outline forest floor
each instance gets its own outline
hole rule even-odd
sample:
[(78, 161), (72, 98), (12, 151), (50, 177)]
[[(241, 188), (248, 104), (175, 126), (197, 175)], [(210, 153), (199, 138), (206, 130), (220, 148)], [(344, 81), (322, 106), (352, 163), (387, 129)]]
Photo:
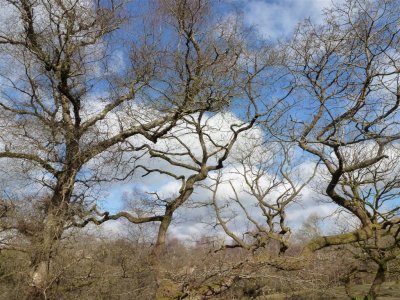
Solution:
[[(258, 297), (257, 299), (262, 300), (319, 300), (342, 299), (348, 299), (350, 298), (346, 295), (344, 287), (337, 287), (325, 291), (321, 290), (316, 292), (302, 292), (294, 293), (290, 295), (284, 294), (276, 294), (265, 296)], [(378, 300), (400, 300), (400, 283), (388, 282), (383, 285), (380, 292), (380, 297), (378, 297)], [(370, 285), (367, 284), (363, 285), (355, 285), (351, 287), (352, 294), (355, 300), (363, 300), (362, 294), (363, 296), (368, 292)]]

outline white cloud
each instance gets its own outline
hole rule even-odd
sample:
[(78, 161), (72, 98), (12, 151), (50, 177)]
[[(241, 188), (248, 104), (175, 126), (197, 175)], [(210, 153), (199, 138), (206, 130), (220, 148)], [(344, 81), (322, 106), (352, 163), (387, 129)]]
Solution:
[(298, 23), (307, 18), (310, 18), (316, 22), (320, 22), (323, 17), (323, 9), (332, 5), (331, 0), (283, 0), (279, 1), (273, 0), (251, 0), (243, 2), (245, 20), (248, 24), (256, 26), (260, 34), (267, 38), (271, 38), (273, 39), (286, 37), (290, 35)]
[[(244, 3), (246, 22), (257, 27), (260, 33), (266, 37), (275, 38), (289, 36), (298, 22), (305, 18), (310, 17), (318, 22), (322, 20), (322, 8), (330, 5), (330, 0), (294, 0), (272, 1), (250, 0)], [(200, 221), (205, 221), (211, 212), (207, 209), (195, 209), (182, 207), (178, 212), (183, 221), (175, 223), (171, 226), (170, 236), (185, 240), (199, 238), (210, 229)], [(324, 205), (318, 204), (312, 199), (313, 195), (311, 189), (307, 189), (303, 191), (302, 201), (305, 206), (293, 206), (288, 213), (288, 221), (294, 226), (299, 224), (306, 219), (309, 215), (317, 212), (325, 216), (333, 213), (337, 206), (328, 204)], [(135, 178), (135, 184), (140, 184), (147, 190), (156, 190), (164, 194), (175, 194), (179, 187), (179, 183), (173, 180), (161, 180), (159, 173), (143, 178)], [(229, 133), (231, 124), (239, 121), (233, 114), (218, 114), (208, 119), (208, 125), (213, 131), (213, 137), (220, 142), (226, 140)], [(118, 221), (105, 223), (100, 229), (109, 237), (113, 237), (126, 233), (127, 222)], [(119, 128), (117, 113), (111, 113), (105, 121), (99, 125), (100, 135), (108, 135), (118, 132)], [(241, 136), (237, 144), (238, 149), (245, 149), (251, 147), (253, 141), (263, 135), (256, 127), (251, 132)], [(87, 117), (99, 112), (106, 105), (99, 100), (103, 95), (91, 95), (91, 99), (87, 99)], [(124, 59), (123, 52), (115, 52), (111, 59), (112, 65), (110, 69), (111, 73), (121, 71)], [(129, 190), (130, 184), (122, 185), (114, 185), (109, 198), (122, 198), (122, 193)], [(187, 134), (181, 138), (194, 149), (195, 154), (199, 155), (198, 142), (194, 134)], [(235, 230), (243, 231), (246, 221), (243, 216), (235, 223)], [(202, 189), (193, 197), (203, 201), (208, 195)], [(233, 195), (228, 185), (224, 185), (220, 193), (226, 196)], [(158, 168), (165, 168), (169, 171), (176, 170), (164, 163), (160, 164), (159, 160), (155, 162)], [(248, 195), (240, 194), (244, 197), (243, 201), (250, 206), (254, 204)], [(239, 187), (244, 185), (240, 178), (229, 174), (230, 178), (235, 180)], [(131, 109), (140, 111), (140, 107), (134, 107)], [(253, 205), (252, 213), (256, 214), (256, 209)], [(173, 149), (180, 145), (172, 145)], [(117, 201), (117, 207), (122, 205)], [(225, 172), (233, 171), (228, 168)], [(160, 143), (161, 147), (167, 146)], [(181, 127), (175, 130), (182, 130)], [(305, 168), (309, 171), (310, 167)]]
[(23, 28), (19, 17), (19, 13), (17, 9), (11, 4), (6, 2), (7, 1), (0, 1), (0, 35), (5, 34), (14, 34), (21, 30)]
[[(211, 227), (206, 225), (215, 222), (215, 217), (211, 207), (199, 207), (193, 208), (193, 203), (203, 203), (210, 200), (210, 192), (201, 188), (197, 188), (192, 196), (191, 205), (179, 208), (175, 215), (176, 219), (170, 228), (169, 237), (184, 240), (192, 240), (209, 234)], [(139, 187), (142, 191), (157, 192), (163, 199), (177, 194), (180, 187), (180, 181), (175, 180), (157, 173), (153, 173), (145, 177), (135, 176), (134, 183), (122, 185), (115, 184), (108, 199), (113, 199), (115, 207), (121, 206), (121, 202), (116, 200), (122, 196), (123, 192), (132, 191), (134, 187)], [(317, 213), (324, 217), (333, 213), (338, 206), (318, 203), (317, 200), (321, 200), (321, 196), (309, 188), (305, 188), (298, 202), (302, 205), (292, 205), (288, 212), (288, 220), (290, 227), (298, 227), (306, 220), (309, 215)], [(238, 172), (242, 167), (233, 160), (223, 169), (225, 180), (232, 180), (239, 194), (241, 201), (247, 208), (249, 213), (256, 219), (261, 221), (265, 219), (262, 215), (262, 211), (256, 206), (256, 201), (247, 193), (243, 192), (245, 185), (244, 179)], [(238, 233), (248, 231), (248, 221), (238, 205), (228, 199), (234, 195), (229, 183), (221, 184), (218, 194), (221, 198), (221, 205), (230, 201), (229, 209), (224, 209), (227, 217), (229, 213), (238, 214), (230, 225), (233, 231)], [(221, 142), (228, 139), (229, 128), (230, 124), (238, 122), (237, 118), (231, 114), (226, 115), (218, 114), (210, 117), (207, 121), (212, 136)], [(262, 142), (262, 132), (257, 127), (253, 130), (240, 136), (236, 146), (233, 150), (234, 157), (241, 156), (244, 151), (252, 150)], [(293, 171), (291, 175), (295, 181), (300, 183), (313, 173), (314, 163), (305, 159), (303, 163), (297, 166)], [(163, 161), (145, 157), (142, 163), (147, 166), (152, 166), (182, 175), (188, 176), (191, 172), (181, 168), (174, 167)], [(194, 150), (196, 156), (201, 155), (196, 134), (192, 133), (183, 134), (185, 128), (177, 128), (173, 130), (182, 134), (182, 140)], [(170, 140), (157, 144), (158, 149), (172, 149), (179, 152), (179, 145)], [(274, 155), (270, 148), (263, 147), (255, 152), (257, 156), (272, 158)], [(276, 189), (269, 195), (268, 200), (273, 202), (280, 194), (282, 187)], [(265, 177), (265, 187), (273, 177), (266, 173)], [(212, 185), (211, 179), (206, 179), (203, 184)], [(189, 158), (182, 157), (183, 162), (190, 162)], [(113, 226), (127, 226), (124, 222)], [(212, 234), (221, 235), (220, 229)], [(111, 201), (105, 205), (112, 208)]]

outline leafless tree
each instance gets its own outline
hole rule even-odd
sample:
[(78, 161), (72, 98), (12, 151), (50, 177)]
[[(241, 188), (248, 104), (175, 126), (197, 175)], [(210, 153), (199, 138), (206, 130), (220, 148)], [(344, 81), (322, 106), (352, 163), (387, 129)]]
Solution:
[[(291, 230), (288, 226), (286, 219), (288, 207), (301, 195), (301, 191), (308, 185), (314, 176), (318, 166), (311, 166), (311, 172), (300, 179), (299, 172), (301, 165), (295, 158), (293, 145), (280, 143), (255, 141), (248, 143), (239, 152), (233, 164), (234, 171), (230, 174), (238, 176), (239, 182), (244, 182), (244, 186), (240, 186), (234, 179), (224, 179), (223, 174), (219, 173), (213, 180), (214, 184), (208, 188), (212, 191), (212, 204), (215, 210), (217, 225), (221, 226), (225, 233), (234, 241), (234, 245), (228, 245), (224, 247), (239, 247), (254, 251), (267, 245), (274, 240), (279, 246), (279, 254), (284, 254), (289, 247), (289, 241), (291, 234)], [(250, 224), (250, 228), (240, 236), (231, 229), (229, 225), (239, 217)], [(218, 194), (219, 187), (224, 183), (229, 185), (233, 195), (225, 200)], [(233, 209), (233, 215), (229, 217), (229, 208)], [(236, 210), (231, 206), (237, 206)], [(303, 175), (306, 170), (302, 170)], [(227, 217), (223, 216), (228, 213)]]
[[(33, 235), (38, 246), (32, 256), (32, 282), (33, 294), (43, 297), (49, 283), (50, 262), (55, 244), (71, 226), (88, 224), (88, 190), (95, 184), (121, 176), (103, 167), (113, 163), (122, 168), (125, 150), (145, 151), (156, 156), (161, 153), (151, 149), (156, 142), (173, 128), (183, 116), (192, 123), (189, 116), (197, 112), (202, 117), (206, 111), (219, 111), (230, 105), (235, 99), (242, 98), (243, 88), (237, 86), (238, 81), (247, 79), (248, 88), (268, 60), (254, 61), (252, 66), (257, 66), (250, 75), (240, 55), (246, 51), (244, 46), (245, 34), (231, 22), (228, 26), (211, 13), (212, 4), (208, 1), (155, 1), (138, 9), (149, 10), (144, 14), (150, 17), (134, 21), (138, 29), (132, 34), (124, 24), (123, 3), (113, 1), (109, 3), (76, 1), (4, 1), (0, 3), (9, 23), (1, 23), (0, 34), (1, 78), (0, 122), (2, 129), (0, 136), (2, 149), (0, 156), (6, 165), (20, 166), (29, 181), (35, 183), (26, 192), (33, 195), (32, 202), (40, 216), (37, 220), (38, 228), (27, 235), (26, 225), (5, 222), (2, 228), (16, 231), (25, 236)], [(112, 216), (104, 212), (102, 220), (124, 217), (135, 223), (162, 221), (162, 228), (168, 227), (172, 213), (191, 193), (190, 185), (205, 175), (201, 164), (198, 176), (189, 180), (187, 189), (177, 201), (168, 205), (167, 216), (137, 217), (125, 212)], [(232, 134), (236, 136), (245, 129), (232, 127)], [(250, 124), (259, 116), (253, 108)], [(220, 151), (229, 151), (229, 144), (220, 146)], [(22, 206), (29, 201), (22, 197)], [(162, 244), (162, 229), (159, 244)], [(130, 34), (128, 41), (123, 40)], [(252, 96), (252, 89), (247, 90)], [(83, 217), (83, 222), (76, 218)]]
[[(400, 253), (399, 234), (399, 228), (392, 222), (397, 222), (399, 214), (399, 209), (397, 201), (399, 193), (399, 182), (398, 171), (399, 167), (398, 150), (394, 147), (390, 147), (388, 153), (388, 159), (383, 160), (371, 167), (366, 168), (354, 173), (344, 175), (339, 185), (342, 193), (349, 197), (358, 197), (364, 204), (369, 213), (371, 218), (375, 224), (382, 224), (383, 230), (375, 230), (372, 236), (368, 239), (358, 241), (355, 245), (354, 255), (358, 260), (366, 262), (372, 262), (376, 264), (378, 268), (372, 285), (369, 292), (370, 297), (377, 297), (381, 286), (388, 274), (388, 266), (390, 262), (398, 258)], [(371, 271), (366, 269), (362, 267), (356, 267), (353, 273)]]
[[(328, 175), (326, 194), (335, 203), (356, 217), (361, 225), (356, 231), (317, 239), (310, 243), (305, 251), (312, 251), (333, 245), (358, 242), (366, 242), (378, 235), (382, 236), (389, 235), (394, 239), (398, 238), (398, 222), (396, 201), (392, 201), (390, 210), (384, 203), (388, 204), (386, 190), (379, 177), (383, 176), (387, 182), (391, 182), (392, 177), (389, 173), (395, 171), (390, 155), (391, 149), (396, 146), (400, 137), (398, 123), (400, 98), (399, 73), (399, 10), (398, 1), (369, 1), (349, 1), (336, 5), (325, 14), (325, 21), (323, 25), (314, 25), (309, 20), (300, 26), (291, 45), (292, 63), (290, 67), (297, 81), (298, 95), (302, 102), (303, 109), (291, 115), (293, 130), (290, 135), (295, 138), (302, 149), (318, 157), (323, 163)], [(388, 164), (387, 174), (383, 174), (380, 169), (383, 164)], [(376, 297), (376, 291), (372, 288), (369, 295)]]
[[(211, 207), (214, 219), (209, 221), (211, 226), (221, 228), (223, 232), (233, 243), (214, 244), (214, 250), (208, 255), (210, 259), (218, 260), (218, 256), (234, 256), (234, 260), (227, 259), (220, 262), (214, 268), (209, 266), (206, 270), (202, 267), (195, 268), (188, 278), (182, 279), (185, 283), (183, 288), (185, 297), (193, 296), (216, 297), (233, 289), (235, 285), (246, 280), (254, 281), (270, 278), (265, 274), (281, 269), (290, 268), (291, 262), (286, 265), (283, 261), (288, 258), (277, 258), (275, 254), (283, 255), (289, 247), (290, 229), (286, 222), (286, 210), (297, 198), (314, 176), (317, 168), (315, 164), (310, 166), (310, 174), (300, 179), (297, 173), (301, 168), (301, 164), (296, 161), (291, 161), (294, 149), (294, 145), (270, 142), (266, 143), (260, 130), (255, 129), (246, 133), (246, 138), (240, 142), (231, 154), (228, 165), (223, 169), (218, 169), (210, 172), (209, 177), (200, 187), (204, 190), (199, 200), (193, 201), (192, 205)], [(286, 280), (290, 280), (277, 274), (270, 276)], [(206, 198), (206, 190), (211, 195), (207, 202)]]
[[(177, 284), (168, 280), (164, 275), (169, 270), (164, 270), (161, 263), (166, 247), (167, 234), (174, 215), (189, 199), (200, 182), (207, 178), (209, 173), (222, 168), (224, 163), (228, 158), (231, 151), (238, 139), (240, 134), (251, 128), (256, 120), (256, 117), (248, 122), (241, 121), (229, 114), (230, 120), (226, 120), (220, 115), (207, 115), (203, 113), (185, 116), (180, 120), (175, 128), (163, 136), (156, 145), (145, 144), (145, 154), (135, 167), (136, 172), (141, 172), (143, 177), (152, 176), (156, 181), (164, 177), (173, 182), (178, 182), (179, 188), (175, 193), (164, 195), (158, 191), (148, 191), (148, 200), (143, 209), (144, 216), (139, 220), (150, 222), (159, 221), (156, 241), (153, 248), (153, 260), (152, 267), (155, 272), (156, 279), (159, 283), (156, 292), (158, 296), (167, 296), (168, 288)], [(118, 218), (124, 212), (114, 215), (97, 212), (97, 214), (86, 219), (85, 223), (90, 222), (100, 224), (110, 219)], [(131, 200), (131, 206), (139, 207), (138, 197)], [(126, 218), (136, 224), (136, 219)], [(152, 161), (149, 165), (148, 160)]]
[[(71, 252), (56, 251), (67, 243), (66, 237), (80, 228), (122, 218), (133, 224), (150, 224), (158, 226), (151, 262), (157, 273), (157, 296), (164, 296), (167, 289), (160, 259), (166, 248), (168, 230), (178, 210), (183, 211), (197, 188), (204, 193), (203, 183), (212, 195), (211, 207), (215, 209), (217, 223), (234, 242), (224, 248), (236, 248), (215, 255), (240, 258), (237, 263), (221, 264), (209, 271), (195, 290), (208, 297), (220, 294), (238, 280), (254, 278), (256, 268), (270, 266), (282, 269), (289, 244), (290, 229), (287, 224), (286, 211), (317, 173), (326, 185), (325, 196), (356, 218), (360, 225), (356, 230), (314, 239), (305, 246), (304, 255), (326, 247), (350, 244), (357, 247), (356, 253), (377, 264), (377, 273), (368, 295), (375, 299), (387, 274), (388, 264), (399, 257), (400, 222), (398, 200), (399, 190), (398, 165), (400, 81), (400, 7), (397, 0), (349, 0), (327, 9), (322, 26), (306, 21), (300, 25), (293, 39), (280, 49), (253, 36), (236, 12), (217, 10), (226, 3), (207, 0), (157, 0), (134, 2), (129, 10), (122, 1), (27, 0), (0, 0), (0, 164), (0, 251), (25, 253), (30, 265), (28, 298), (47, 298), (64, 273), (75, 274), (70, 266), (54, 267), (63, 259), (58, 254), (74, 256), (70, 263), (88, 262), (89, 276), (95, 261)], [(135, 180), (136, 176), (151, 178), (155, 176), (179, 183), (175, 194), (163, 195), (156, 189), (132, 200), (133, 208), (113, 213), (103, 211), (95, 204), (101, 184), (119, 180)], [(239, 216), (226, 214), (233, 206), (249, 224), (248, 230), (239, 235), (230, 225)], [(307, 160), (318, 159), (322, 164), (306, 174), (295, 154), (303, 150)], [(261, 252), (272, 240), (279, 244), (279, 256), (256, 255), (250, 259), (245, 253)], [(130, 273), (126, 260), (121, 258), (116, 269), (125, 277)], [(260, 132), (253, 144), (240, 145), (254, 130)], [(224, 184), (233, 196), (222, 200), (218, 192)], [(245, 186), (238, 187), (230, 176), (241, 177)], [(204, 288), (215, 279), (219, 280), (218, 289)], [(262, 143), (272, 132), (273, 142)], [(228, 164), (231, 174), (220, 172)], [(248, 207), (250, 197), (257, 207)], [(292, 148), (296, 143), (301, 150)]]

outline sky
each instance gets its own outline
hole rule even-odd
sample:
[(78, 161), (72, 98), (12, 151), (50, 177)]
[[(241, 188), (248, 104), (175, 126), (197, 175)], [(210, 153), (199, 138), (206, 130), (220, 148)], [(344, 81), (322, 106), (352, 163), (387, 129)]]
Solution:
[[(262, 37), (273, 40), (289, 38), (298, 23), (307, 18), (311, 18), (315, 22), (320, 23), (323, 17), (323, 9), (331, 5), (331, 0), (230, 0), (242, 8), (244, 20), (246, 24), (254, 27)], [(132, 195), (133, 190), (156, 192), (166, 196), (177, 193), (179, 186), (176, 181), (169, 180), (159, 175), (150, 175), (143, 178), (138, 174), (128, 182), (115, 182), (104, 187), (101, 195), (99, 204), (103, 209), (114, 213), (121, 210), (126, 209), (124, 199), (128, 195)], [(222, 234), (211, 225), (212, 223), (212, 213), (208, 207), (194, 208), (183, 207), (176, 212), (177, 217), (170, 229), (169, 234), (170, 238), (176, 238), (186, 241), (190, 241), (211, 234)], [(336, 206), (326, 202), (316, 205), (316, 201), (321, 199), (321, 195), (311, 187), (307, 187), (303, 191), (299, 201), (289, 207), (287, 220), (290, 226), (299, 227), (311, 214), (317, 214), (323, 217), (328, 216), (335, 212)], [(107, 222), (97, 230), (106, 236), (116, 237), (125, 235), (129, 232), (126, 222), (120, 220)], [(115, 72), (123, 70), (124, 62), (122, 51), (113, 51), (109, 72)], [(198, 188), (192, 196), (192, 203), (205, 201), (209, 200), (209, 194)], [(251, 212), (259, 219), (260, 213), (254, 206), (254, 199), (242, 193), (242, 200), (252, 207)], [(242, 233), (246, 226), (245, 219), (238, 217), (232, 224), (232, 229)], [(4, 10), (0, 13), (0, 23), (10, 20), (11, 13)], [(223, 127), (229, 127), (230, 123), (216, 115), (217, 122)], [(303, 170), (307, 173), (312, 172), (313, 164), (303, 164)], [(229, 198), (233, 192), (226, 186), (222, 193)], [(243, 184), (240, 178), (235, 178), (235, 183), (240, 188)], [(237, 143), (246, 145), (248, 142), (245, 136)], [(99, 67), (96, 74), (103, 76), (103, 70)], [(88, 108), (96, 110), (101, 108), (93, 106)], [(293, 180), (301, 181), (300, 175)], [(163, 168), (169, 168), (164, 163)], [(330, 227), (328, 222), (325, 227)], [(96, 98), (98, 94), (92, 96)]]
[(247, 0), (237, 0), (243, 7), (245, 21), (250, 25), (252, 25), (256, 27), (261, 35), (267, 38), (276, 39), (289, 37), (298, 23), (305, 19), (309, 18), (318, 23), (322, 21), (323, 17), (323, 10), (330, 7), (332, 4), (331, 0)]
[[(243, 14), (244, 22), (257, 30), (260, 36), (266, 39), (276, 40), (290, 38), (298, 23), (305, 19), (309, 18), (315, 23), (321, 23), (323, 19), (323, 10), (333, 5), (330, 0), (224, 0), (239, 6)], [(166, 197), (177, 194), (180, 187), (178, 182), (154, 173), (142, 178), (140, 172), (126, 182), (116, 182), (103, 186), (101, 191), (98, 195), (100, 199), (99, 204), (102, 209), (113, 213), (123, 210), (130, 210), (125, 205), (124, 199), (128, 197), (135, 198), (137, 193), (157, 191), (161, 196)], [(169, 231), (170, 238), (177, 238), (184, 241), (192, 241), (210, 235), (224, 236), (215, 224), (215, 218), (211, 207), (198, 205), (210, 200), (210, 193), (198, 187), (191, 198), (190, 205), (181, 208), (176, 212), (175, 219)], [(287, 216), (288, 225), (294, 228), (299, 228), (304, 221), (311, 215), (316, 214), (322, 217), (328, 217), (335, 213), (338, 207), (330, 202), (322, 195), (321, 190), (326, 185), (321, 185), (318, 191), (318, 180), (311, 185), (304, 188), (298, 200), (288, 208)], [(109, 66), (105, 67), (99, 63), (92, 62), (94, 78), (102, 78), (116, 74), (120, 75), (125, 71), (126, 53), (120, 48), (108, 48), (101, 44), (90, 53), (92, 60), (97, 52), (100, 58), (108, 49), (110, 54)], [(229, 162), (228, 167), (224, 169), (226, 176), (232, 179), (240, 194), (240, 198), (255, 219), (263, 218), (253, 198), (242, 191), (244, 184), (243, 179), (234, 174), (238, 167), (233, 160)], [(126, 236), (141, 227), (120, 220), (107, 222), (101, 227), (89, 229), (108, 237), (115, 237)], [(230, 132), (230, 125), (235, 122), (239, 122), (237, 111), (232, 110), (231, 115), (217, 114), (209, 118), (216, 130), (213, 134), (220, 135), (219, 139), (225, 139), (223, 132)], [(98, 113), (106, 104), (98, 100), (103, 97), (107, 99), (107, 93), (100, 88), (103, 83), (99, 83), (86, 101), (87, 105), (84, 109), (87, 117), (91, 114)], [(0, 7), (0, 28), (5, 28), (7, 32), (18, 27), (10, 9)], [(334, 227), (339, 231), (338, 224), (346, 225), (346, 220), (350, 224), (355, 222), (347, 215), (341, 214), (336, 218), (331, 218), (324, 222), (323, 229), (327, 232)], [(313, 172), (314, 164), (306, 158), (299, 167), (302, 172), (291, 174), (293, 180), (298, 183), (304, 182), (304, 176)], [(234, 196), (229, 185), (224, 185), (220, 191), (221, 207), (229, 203), (229, 209), (239, 212), (240, 208), (229, 200)], [(239, 234), (246, 231), (248, 224), (242, 214), (234, 218), (229, 224), (231, 230)], [(19, 77), (19, 72), (14, 72), (16, 65), (10, 63), (8, 57), (0, 57), (0, 74), (9, 73)], [(119, 131), (118, 112), (110, 114), (110, 119), (104, 122), (105, 129), (98, 132)], [(1, 189), (11, 188), (8, 181), (18, 181), (8, 175), (12, 171), (8, 169), (0, 169), (0, 178), (7, 178), (0, 181)], [(171, 170), (171, 166), (164, 161), (145, 158), (145, 166), (152, 165), (162, 169)], [(238, 146), (252, 148), (248, 132), (239, 138)], [(192, 148), (197, 150), (196, 137), (188, 135), (186, 142)], [(141, 114), (146, 108), (139, 105), (133, 109)], [(270, 198), (279, 195), (280, 190), (276, 189)], [(257, 128), (251, 132), (257, 137)], [(230, 215), (224, 209), (224, 213), (227, 219)], [(211, 184), (210, 179), (206, 179), (205, 184)], [(299, 114), (304, 114), (305, 109), (299, 110)], [(263, 147), (262, 151), (268, 153), (268, 149)], [(268, 173), (264, 181), (268, 184)], [(0, 86), (3, 78), (0, 76)], [(188, 175), (188, 171), (182, 173)], [(337, 226), (331, 226), (333, 222)], [(35, 187), (25, 187), (31, 189)]]
[[(297, 24), (308, 17), (319, 24), (323, 18), (323, 9), (332, 5), (331, 0), (284, 0), (280, 1), (270, 0), (232, 0), (243, 8), (244, 19), (247, 24), (255, 27), (261, 36), (270, 39), (288, 38), (293, 32)], [(149, 176), (143, 180), (138, 175), (134, 179), (135, 183), (117, 183), (110, 185), (107, 189), (107, 195), (101, 203), (103, 208), (114, 212), (124, 208), (123, 197), (135, 189), (148, 190), (156, 190), (163, 194), (174, 193), (179, 187), (176, 182), (163, 179), (158, 176)], [(209, 234), (219, 234), (212, 226), (207, 225), (204, 221), (209, 220), (210, 211), (206, 208), (182, 208), (177, 211), (178, 218), (171, 226), (169, 233), (170, 238), (178, 238), (186, 242)], [(311, 214), (317, 214), (324, 217), (332, 215), (338, 207), (327, 202), (316, 205), (316, 200), (321, 200), (321, 196), (309, 186), (303, 190), (301, 199), (288, 209), (288, 221), (290, 226), (299, 227)], [(125, 221), (106, 222), (100, 230), (116, 236), (127, 234)], [(191, 199), (201, 201), (204, 194), (200, 191), (196, 191)], [(238, 231), (242, 230), (245, 222), (238, 219), (235, 225)], [(325, 226), (328, 231), (329, 225), (328, 221)], [(342, 216), (339, 218), (347, 218)]]

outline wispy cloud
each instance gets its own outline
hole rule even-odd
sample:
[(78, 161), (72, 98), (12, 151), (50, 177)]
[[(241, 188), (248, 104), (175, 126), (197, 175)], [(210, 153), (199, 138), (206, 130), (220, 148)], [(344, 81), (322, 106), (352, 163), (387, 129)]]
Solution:
[(293, 31), (298, 23), (307, 18), (311, 18), (314, 22), (320, 22), (323, 18), (323, 9), (332, 5), (332, 0), (267, 0), (239, 0), (243, 4), (245, 22), (256, 27), (261, 35), (267, 38), (275, 39), (288, 37)]

